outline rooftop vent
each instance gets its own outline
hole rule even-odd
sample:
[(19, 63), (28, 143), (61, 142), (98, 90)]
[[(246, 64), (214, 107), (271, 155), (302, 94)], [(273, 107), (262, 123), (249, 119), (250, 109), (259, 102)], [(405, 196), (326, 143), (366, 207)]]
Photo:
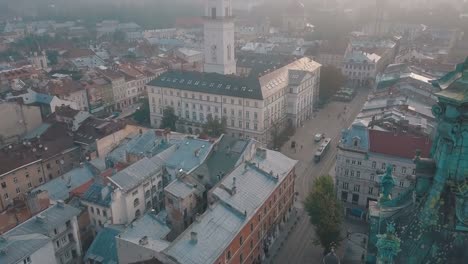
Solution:
[(147, 245), (148, 243), (148, 238), (147, 236), (143, 236), (139, 241), (139, 245)]
[(190, 234), (192, 244), (193, 243), (197, 243), (198, 241), (197, 232), (193, 232), (193, 230)]

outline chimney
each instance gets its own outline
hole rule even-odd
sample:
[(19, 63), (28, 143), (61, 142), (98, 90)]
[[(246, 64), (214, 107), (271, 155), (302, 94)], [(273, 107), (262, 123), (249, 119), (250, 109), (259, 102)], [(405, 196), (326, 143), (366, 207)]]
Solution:
[(230, 195), (234, 195), (235, 194), (237, 190), (236, 183), (236, 177), (233, 177), (233, 185), (231, 191), (232, 194)]
[(147, 236), (143, 236), (139, 241), (139, 245), (147, 245), (148, 243), (148, 238)]
[(191, 241), (193, 243), (197, 243), (198, 241), (197, 234), (198, 233), (193, 231), (190, 233)]
[(57, 202), (57, 206), (60, 208), (64, 208), (64, 204), (65, 205), (63, 200), (58, 200)]
[(40, 223), (45, 223), (45, 216), (44, 216), (40, 214), (36, 216), (36, 221)]

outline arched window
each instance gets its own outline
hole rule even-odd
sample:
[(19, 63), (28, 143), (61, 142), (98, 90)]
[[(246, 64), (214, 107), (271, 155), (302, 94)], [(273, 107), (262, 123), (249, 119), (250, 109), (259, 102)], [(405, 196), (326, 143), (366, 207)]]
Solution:
[(232, 53), (231, 55), (232, 49), (230, 44), (228, 45), (227, 46), (227, 60), (230, 61), (232, 57)]
[(145, 193), (145, 198), (149, 198), (150, 196), (150, 190), (147, 190)]
[(137, 197), (134, 201), (134, 207), (137, 207), (139, 204), (139, 200)]
[(140, 209), (136, 210), (135, 214), (135, 218), (139, 218), (141, 214), (140, 210), (138, 210)]
[(146, 209), (148, 210), (151, 209), (151, 201), (148, 201), (146, 205)]

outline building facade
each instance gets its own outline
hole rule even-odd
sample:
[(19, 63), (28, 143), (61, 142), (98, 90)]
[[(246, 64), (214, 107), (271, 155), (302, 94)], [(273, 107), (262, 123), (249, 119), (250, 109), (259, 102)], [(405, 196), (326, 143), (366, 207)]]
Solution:
[(428, 155), (431, 143), (427, 138), (421, 137), (416, 137), (410, 134), (373, 130), (367, 127), (366, 122), (358, 120), (348, 129), (343, 132), (341, 141), (338, 147), (336, 162), (336, 185), (338, 198), (344, 202), (346, 215), (352, 215), (364, 219), (371, 201), (377, 201), (381, 192), (379, 185), (380, 180), (378, 175), (385, 171), (389, 165), (393, 172), (395, 179), (395, 187), (392, 193), (392, 197), (397, 197), (412, 185), (414, 184), (413, 178), (415, 174), (415, 165), (412, 158), (415, 154), (415, 150), (418, 149), (422, 151), (423, 155)]
[(271, 141), (271, 130), (277, 126), (284, 127), (288, 124), (298, 126), (305, 120), (312, 117), (314, 103), (318, 98), (318, 90), (320, 78), (320, 65), (306, 57), (292, 62), (281, 68), (266, 74), (258, 78), (252, 77), (239, 77), (197, 73), (179, 72), (167, 72), (148, 84), (148, 91), (150, 106), (151, 123), (153, 127), (160, 127), (163, 116), (163, 110), (168, 107), (172, 107), (187, 132), (197, 134), (201, 132), (201, 128), (209, 116), (220, 119), (225, 118), (227, 123), (227, 133), (236, 137), (245, 138), (252, 138), (266, 144)]
[[(2, 211), (11, 206), (16, 199), (24, 200), (24, 194), (36, 187), (69, 171), (74, 167), (79, 166), (81, 157), (80, 148), (74, 145), (71, 137), (66, 135), (66, 129), (63, 129), (57, 124), (48, 129), (44, 135), (38, 141), (37, 139), (25, 141), (26, 143), (11, 145), (3, 149), (0, 155), (0, 210)], [(63, 133), (64, 135), (59, 136), (55, 133)]]
[[(61, 264), (68, 263), (75, 263), (81, 259), (82, 253), (81, 241), (80, 241), (77, 217), (80, 213), (80, 209), (64, 204), (61, 200), (58, 203), (50, 207), (39, 214), (14, 228), (1, 236), (2, 241), (7, 241), (7, 243), (0, 242), (0, 248), (7, 246), (9, 250), (5, 250), (5, 254), (0, 254), (0, 261), (4, 258), (8, 261), (1, 263), (35, 263), (34, 261), (38, 261), (37, 263), (57, 263)], [(23, 240), (21, 244), (17, 243), (17, 247), (12, 247), (8, 245), (10, 240), (15, 241), (19, 241)]]

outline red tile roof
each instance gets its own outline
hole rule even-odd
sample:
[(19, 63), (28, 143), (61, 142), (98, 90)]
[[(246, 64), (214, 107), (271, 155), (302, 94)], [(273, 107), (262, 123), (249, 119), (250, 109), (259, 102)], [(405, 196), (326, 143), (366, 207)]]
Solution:
[(432, 141), (424, 137), (416, 136), (409, 134), (401, 134), (403, 133), (395, 134), (392, 132), (381, 131), (375, 130), (369, 130), (370, 152), (378, 153), (388, 155), (394, 156), (402, 158), (413, 159), (415, 156), (417, 148), (421, 151), (421, 157), (425, 158), (429, 158), (430, 149), (432, 145)]

